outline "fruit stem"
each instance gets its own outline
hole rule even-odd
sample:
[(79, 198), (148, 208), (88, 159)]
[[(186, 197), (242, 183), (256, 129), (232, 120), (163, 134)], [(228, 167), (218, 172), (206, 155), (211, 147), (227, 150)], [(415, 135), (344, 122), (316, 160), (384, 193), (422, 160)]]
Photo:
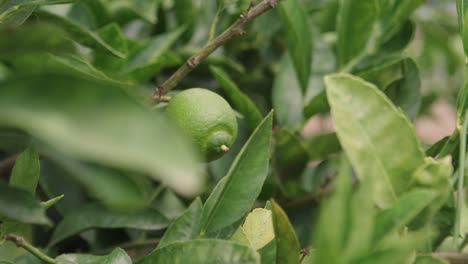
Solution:
[(220, 148), (224, 153), (230, 152), (228, 151), (231, 149), (228, 149), (230, 148), (225, 145), (221, 145)]

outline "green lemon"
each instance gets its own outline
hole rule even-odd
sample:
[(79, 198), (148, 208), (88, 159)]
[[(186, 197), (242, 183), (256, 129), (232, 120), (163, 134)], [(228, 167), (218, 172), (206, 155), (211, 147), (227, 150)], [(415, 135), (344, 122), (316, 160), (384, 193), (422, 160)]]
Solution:
[(223, 154), (229, 150), (237, 135), (237, 123), (234, 112), (226, 100), (219, 95), (206, 89), (198, 88), (192, 88), (183, 91), (174, 96), (170, 101), (166, 111), (169, 117), (176, 122), (183, 131), (192, 139), (196, 146), (204, 157), (206, 161), (210, 161), (220, 158)]

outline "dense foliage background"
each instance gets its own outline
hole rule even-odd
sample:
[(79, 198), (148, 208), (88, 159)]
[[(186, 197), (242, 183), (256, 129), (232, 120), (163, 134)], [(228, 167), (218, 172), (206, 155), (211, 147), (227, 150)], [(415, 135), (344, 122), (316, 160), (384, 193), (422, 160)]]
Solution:
[[(250, 0), (137, 0), (0, 0), (0, 263), (41, 263), (38, 256), (48, 263), (374, 263), (466, 263), (468, 219), (463, 194), (466, 172), (467, 89), (464, 83), (468, 39), (465, 1), (429, 0), (286, 0), (260, 15), (203, 61), (160, 100), (154, 90), (188, 60), (237, 20), (247, 17)], [(167, 99), (180, 90), (199, 86), (221, 94), (237, 112), (239, 131), (235, 144), (222, 159), (202, 164), (189, 139), (163, 114)]]

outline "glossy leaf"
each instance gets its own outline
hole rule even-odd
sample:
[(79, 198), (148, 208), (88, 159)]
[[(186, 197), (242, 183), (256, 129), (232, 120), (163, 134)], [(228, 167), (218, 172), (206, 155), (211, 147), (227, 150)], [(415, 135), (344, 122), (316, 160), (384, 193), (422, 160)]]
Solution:
[(295, 231), (286, 214), (280, 206), (276, 202), (272, 200), (271, 202), (273, 223), (274, 227), (275, 236), (276, 244), (276, 264), (299, 264), (300, 251), (300, 245), (296, 235)]
[(296, 130), (300, 125), (304, 119), (303, 114), (303, 98), (299, 82), (294, 73), (293, 65), (290, 56), (286, 55), (281, 59), (278, 75), (277, 74), (273, 84), (272, 96), (273, 106), (276, 113), (275, 118), (281, 127), (287, 127), (292, 130)]
[(253, 133), (240, 152), (232, 164), (228, 173), (217, 185), (208, 198), (204, 206), (201, 221), (201, 236), (217, 231), (234, 223), (240, 219), (251, 207), (258, 196), (268, 173), (270, 146), (273, 112), (269, 113)]
[(138, 264), (166, 263), (177, 264), (191, 263), (194, 264), (217, 263), (244, 264), (260, 264), (260, 255), (253, 249), (243, 245), (229, 241), (212, 239), (201, 239), (174, 243), (157, 249), (138, 262)]
[(39, 178), (40, 170), (39, 154), (37, 152), (33, 147), (29, 147), (18, 157), (13, 168), (12, 173), (10, 177), (9, 184), (10, 186), (25, 190), (26, 191), (35, 194)]
[(123, 213), (112, 211), (102, 206), (94, 204), (88, 204), (87, 206), (76, 209), (72, 212), (65, 216), (63, 220), (58, 224), (51, 238), (50, 245), (53, 245), (65, 239), (91, 228), (130, 228), (142, 230), (160, 230), (168, 226), (169, 223), (167, 218), (154, 209), (147, 209), (134, 213)]
[[(189, 144), (160, 114), (152, 112), (132, 98), (123, 87), (76, 77), (72, 75), (55, 73), (44, 75), (28, 75), (1, 82), (0, 99), (0, 125), (18, 128), (26, 131), (58, 150), (86, 160), (143, 173), (160, 180), (179, 193), (188, 196), (199, 193), (203, 180), (198, 175), (198, 165)], [(35, 89), (38, 85), (43, 89)], [(44, 98), (38, 101), (38, 97)]]
[(372, 33), (377, 16), (377, 3), (373, 0), (341, 0), (337, 19), (337, 49), (339, 65), (341, 68), (343, 67), (365, 50)]
[(158, 244), (158, 248), (160, 248), (173, 243), (179, 241), (191, 240), (197, 237), (199, 231), (198, 229), (203, 205), (200, 199), (198, 197), (187, 209), (184, 213), (180, 216), (170, 225)]
[[(375, 177), (377, 190), (375, 199), (379, 206), (386, 207), (392, 204), (400, 194), (407, 189), (412, 175), (418, 167), (424, 164), (424, 153), (415, 134), (414, 129), (404, 114), (394, 106), (386, 96), (376, 87), (358, 78), (345, 74), (334, 74), (326, 77), (327, 96), (330, 103), (333, 121), (341, 144), (360, 178), (369, 177)], [(395, 147), (402, 151), (395, 152)], [(393, 130), (395, 133), (386, 133)]]
[(84, 254), (64, 254), (57, 257), (56, 260), (61, 264), (102, 264), (106, 263), (119, 264), (132, 264), (132, 261), (125, 251), (119, 248), (115, 248), (110, 254), (103, 256), (96, 256)]
[(308, 84), (311, 71), (312, 51), (313, 47), (312, 44), (312, 30), (310, 29), (310, 25), (307, 13), (305, 12), (305, 8), (301, 2), (297, 0), (289, 0), (280, 3), (278, 8), (283, 27), (283, 31), (286, 37), (289, 53), (291, 57), (299, 84), (303, 94), (306, 91)]
[(50, 223), (45, 214), (45, 210), (35, 198), (33, 195), (26, 191), (16, 188), (10, 187), (0, 184), (0, 215), (9, 219), (23, 223), (37, 224), (46, 225)]
[(250, 98), (240, 90), (238, 86), (234, 82), (228, 75), (225, 71), (218, 67), (212, 66), (210, 69), (212, 73), (220, 84), (221, 87), (226, 94), (233, 107), (243, 115), (251, 131), (253, 131), (263, 119), (261, 112)]

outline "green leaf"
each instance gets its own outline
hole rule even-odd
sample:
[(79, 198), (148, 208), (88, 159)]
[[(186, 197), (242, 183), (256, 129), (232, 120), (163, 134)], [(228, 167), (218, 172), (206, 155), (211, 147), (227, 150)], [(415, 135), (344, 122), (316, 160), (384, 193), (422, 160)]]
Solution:
[(10, 186), (22, 189), (35, 195), (37, 185), (39, 180), (40, 168), (39, 155), (33, 147), (29, 147), (18, 157), (13, 168), (11, 176), (10, 175), (9, 186)]
[(203, 204), (199, 198), (195, 199), (189, 207), (189, 208), (170, 225), (158, 244), (158, 248), (160, 248), (173, 243), (179, 241), (191, 240), (197, 237), (199, 231), (198, 227), (202, 211)]
[(272, 219), (272, 211), (265, 209), (261, 208), (257, 208), (250, 212), (247, 216), (241, 228), (249, 242), (249, 245), (253, 248), (257, 250), (261, 249), (265, 246), (275, 238), (275, 234)]
[(310, 23), (305, 8), (301, 2), (297, 0), (290, 0), (279, 3), (279, 12), (283, 27), (283, 31), (287, 41), (289, 54), (291, 54), (292, 61), (298, 78), (302, 93), (305, 93), (308, 86), (309, 78), (311, 71), (312, 51), (313, 47), (312, 38), (312, 31), (310, 27)]
[(217, 231), (234, 223), (240, 219), (251, 207), (258, 196), (268, 173), (273, 112), (270, 112), (253, 133), (240, 152), (232, 164), (228, 173), (217, 185), (207, 200), (204, 206), (201, 221), (201, 236)]
[(247, 95), (243, 93), (225, 71), (218, 67), (212, 66), (211, 65), (210, 69), (212, 73), (220, 84), (221, 87), (226, 94), (233, 107), (243, 115), (251, 131), (253, 131), (263, 119), (262, 115), (260, 111), (255, 104)]
[(365, 50), (373, 31), (374, 25), (378, 14), (376, 0), (341, 0), (337, 19), (337, 49), (339, 66), (342, 68)]
[(403, 79), (403, 58), (401, 56), (397, 56), (393, 55), (388, 57), (378, 58), (373, 58), (370, 62), (365, 68), (366, 69), (359, 70), (357, 75), (365, 80), (374, 84), (381, 90), (385, 91), (389, 85), (399, 80)]
[(392, 9), (385, 12), (385, 16), (382, 22), (384, 33), (383, 35), (388, 39), (394, 35), (404, 24), (412, 13), (422, 4), (427, 0), (399, 0), (394, 2)]
[(286, 214), (283, 210), (275, 201), (271, 200), (273, 222), (276, 242), (276, 264), (299, 264), (300, 252), (300, 245), (293, 227), (290, 222)]
[(72, 20), (67, 17), (48, 11), (44, 9), (35, 11), (39, 18), (43, 20), (61, 27), (67, 31), (72, 37), (72, 39), (84, 45), (110, 54), (123, 59), (126, 55), (111, 45), (113, 44), (107, 42), (97, 33)]
[(279, 71), (274, 80), (272, 94), (273, 106), (276, 112), (276, 119), (280, 126), (290, 128), (291, 130), (295, 130), (300, 126), (303, 121), (303, 97), (301, 91), (300, 85), (294, 73), (293, 65), (290, 56), (286, 54), (281, 60), (279, 68)]
[(4, 24), (10, 26), (18, 26), (24, 23), (26, 20), (38, 6), (45, 5), (61, 4), (66, 3), (71, 3), (77, 0), (10, 0), (5, 2), (0, 2), (0, 24)]
[(201, 239), (174, 243), (157, 249), (138, 262), (138, 264), (164, 263), (179, 264), (189, 263), (194, 264), (217, 263), (244, 264), (260, 264), (260, 256), (254, 249), (230, 241), (211, 239)]
[(102, 206), (95, 204), (89, 204), (86, 206), (76, 209), (64, 217), (64, 218), (57, 226), (50, 241), (50, 245), (54, 245), (63, 240), (91, 228), (130, 228), (142, 230), (160, 230), (168, 226), (168, 219), (157, 211), (149, 208), (135, 213), (124, 213), (112, 211)]
[(403, 73), (403, 79), (394, 83), (387, 88), (386, 93), (391, 100), (406, 113), (411, 120), (414, 120), (418, 114), (422, 103), (421, 94), (420, 87), (421, 89), (421, 82), (418, 68), (414, 60), (410, 58), (404, 60), (402, 65)]
[(0, 82), (0, 125), (21, 129), (28, 132), (55, 150), (86, 160), (148, 175), (163, 182), (180, 194), (190, 196), (198, 194), (202, 187), (202, 179), (198, 174), (198, 165), (195, 153), (186, 139), (161, 115), (140, 104), (121, 86), (95, 81), (57, 72), (51, 73), (24, 75)]
[(165, 54), (173, 44), (181, 35), (184, 29), (180, 28), (180, 29), (167, 33), (156, 36), (143, 45), (139, 45), (135, 48), (130, 50), (126, 63), (122, 67), (120, 71), (128, 76), (138, 80), (145, 80), (157, 74), (164, 62), (163, 60)]
[(8, 187), (0, 183), (0, 215), (9, 219), (23, 223), (47, 225), (51, 223), (47, 218), (45, 214), (45, 210), (39, 203), (32, 194), (24, 190), (12, 187)]
[(132, 264), (131, 258), (127, 254), (125, 251), (119, 248), (115, 248), (110, 254), (103, 256), (95, 256), (84, 254), (64, 254), (57, 257), (56, 260), (61, 264), (103, 264), (107, 263), (118, 264)]
[[(386, 96), (376, 87), (358, 78), (345, 74), (328, 75), (325, 79), (328, 99), (330, 103), (333, 121), (341, 144), (360, 178), (369, 177), (374, 177), (377, 190), (374, 199), (380, 207), (387, 207), (393, 203), (399, 195), (407, 189), (412, 175), (418, 167), (424, 164), (424, 153), (416, 136), (414, 129), (404, 114), (394, 106)], [(395, 147), (401, 151), (395, 152)]]
[(375, 228), (373, 238), (374, 243), (380, 242), (388, 236), (392, 235), (408, 225), (419, 213), (434, 201), (437, 196), (436, 192), (429, 190), (414, 190), (402, 195), (393, 206), (385, 210), (379, 212), (376, 218)]

